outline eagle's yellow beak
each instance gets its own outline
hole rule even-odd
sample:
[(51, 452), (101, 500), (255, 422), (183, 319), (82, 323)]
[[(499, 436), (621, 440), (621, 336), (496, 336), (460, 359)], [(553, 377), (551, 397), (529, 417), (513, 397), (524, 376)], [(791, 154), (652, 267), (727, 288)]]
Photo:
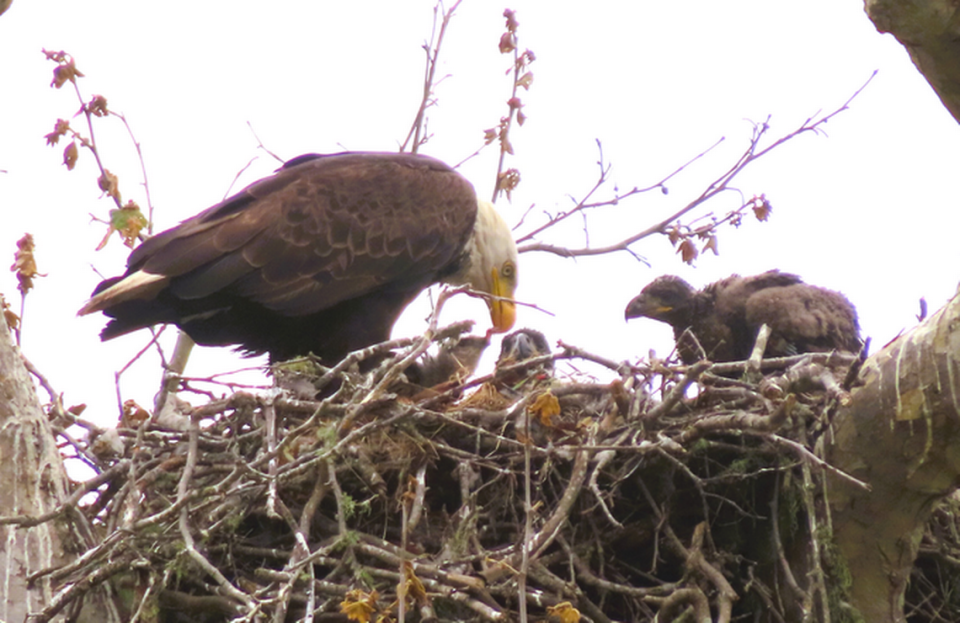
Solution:
[(490, 301), (490, 312), (493, 326), (492, 333), (503, 333), (509, 331), (514, 325), (516, 318), (516, 307), (513, 301), (516, 285), (515, 270), (509, 263), (509, 270), (504, 271), (504, 276), (496, 267), (492, 271), (492, 295), (510, 300), (495, 299)]

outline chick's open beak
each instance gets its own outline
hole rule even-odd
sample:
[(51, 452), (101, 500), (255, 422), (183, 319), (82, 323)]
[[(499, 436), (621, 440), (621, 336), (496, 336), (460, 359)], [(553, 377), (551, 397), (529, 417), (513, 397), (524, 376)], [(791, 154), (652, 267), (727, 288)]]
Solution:
[(492, 272), (493, 282), (492, 294), (497, 297), (502, 297), (509, 300), (494, 299), (490, 301), (490, 312), (493, 326), (492, 333), (503, 333), (508, 331), (513, 327), (516, 317), (516, 310), (514, 300), (514, 285), (501, 277), (498, 269), (494, 268)]

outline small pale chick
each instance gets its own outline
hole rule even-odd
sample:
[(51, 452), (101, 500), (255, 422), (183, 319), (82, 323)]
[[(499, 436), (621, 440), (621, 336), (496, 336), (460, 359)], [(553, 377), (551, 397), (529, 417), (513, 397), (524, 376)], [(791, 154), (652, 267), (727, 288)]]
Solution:
[(766, 323), (771, 330), (765, 357), (786, 356), (809, 352), (843, 351), (857, 353), (862, 347), (856, 310), (846, 297), (838, 292), (805, 283), (796, 275), (772, 270), (758, 275), (747, 277), (733, 275), (696, 291), (684, 280), (672, 275), (658, 277), (626, 306), (625, 319), (645, 317), (669, 324), (673, 329), (679, 355), (684, 363), (691, 364), (703, 358), (716, 362), (745, 360), (749, 357), (760, 327)]
[(501, 352), (496, 365), (497, 371), (497, 381), (504, 385), (513, 386), (526, 381), (540, 381), (552, 379), (554, 370), (554, 362), (551, 360), (510, 373), (502, 371), (506, 367), (538, 357), (551, 354), (551, 348), (546, 338), (542, 332), (528, 328), (523, 328), (506, 335), (503, 339), (501, 345)]
[(534, 329), (524, 328), (504, 336), (501, 345), (501, 351), (496, 364), (494, 381), (485, 383), (472, 394), (459, 404), (460, 408), (473, 408), (493, 411), (503, 409), (523, 395), (523, 390), (531, 390), (538, 386), (552, 382), (554, 368), (552, 360), (534, 366), (512, 371), (503, 371), (508, 367), (539, 356), (550, 354), (551, 350), (548, 342), (544, 334)]
[(489, 339), (485, 336), (475, 336), (469, 335), (443, 341), (436, 355), (426, 355), (406, 368), (405, 374), (410, 382), (424, 388), (441, 388), (451, 384), (460, 384), (474, 373), (485, 350), (489, 345)]

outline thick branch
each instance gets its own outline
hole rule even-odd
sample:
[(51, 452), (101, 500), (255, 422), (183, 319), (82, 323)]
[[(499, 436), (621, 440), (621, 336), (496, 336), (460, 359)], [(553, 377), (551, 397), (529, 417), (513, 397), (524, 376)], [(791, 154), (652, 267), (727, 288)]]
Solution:
[(904, 620), (900, 606), (924, 527), (935, 501), (955, 490), (960, 471), (960, 297), (956, 297), (941, 310), (867, 360), (851, 393), (849, 402), (840, 406), (831, 428), (836, 434), (826, 446), (826, 461), (873, 487), (869, 492), (829, 473), (829, 499), (836, 543), (847, 562), (852, 579), (851, 601), (868, 621), (899, 622)]
[(956, 3), (951, 0), (915, 0), (908, 2), (901, 0), (866, 0), (865, 7), (868, 15), (880, 32), (893, 34), (906, 49), (915, 65), (933, 88), (955, 120), (960, 121), (960, 22), (957, 18)]

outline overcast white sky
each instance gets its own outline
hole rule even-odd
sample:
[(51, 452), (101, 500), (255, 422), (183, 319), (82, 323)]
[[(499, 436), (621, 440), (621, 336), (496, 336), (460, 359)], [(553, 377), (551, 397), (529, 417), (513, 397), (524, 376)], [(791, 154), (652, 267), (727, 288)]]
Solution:
[[(857, 0), (689, 2), (564, 2), (465, 0), (451, 24), (442, 57), (443, 79), (428, 126), (434, 137), (421, 151), (455, 164), (472, 152), (506, 109), (509, 59), (496, 51), (506, 6), (517, 10), (522, 46), (536, 52), (535, 83), (523, 97), (528, 122), (512, 136), (523, 181), (512, 202), (498, 202), (510, 223), (534, 204), (533, 215), (568, 207), (591, 187), (597, 175), (595, 139), (602, 140), (613, 183), (622, 190), (652, 184), (723, 136), (725, 144), (670, 184), (670, 194), (650, 193), (590, 220), (591, 244), (606, 244), (682, 206), (734, 161), (749, 139), (751, 124), (772, 115), (772, 137), (788, 133), (812, 115), (839, 107), (877, 69), (880, 74), (847, 111), (829, 123), (826, 136), (804, 135), (751, 167), (735, 184), (745, 197), (765, 192), (775, 208), (770, 222), (721, 231), (720, 256), (704, 255), (693, 268), (682, 265), (664, 238), (649, 239), (635, 247), (651, 268), (627, 255), (569, 260), (535, 253), (522, 256), (520, 297), (555, 313), (554, 317), (523, 309), (517, 325), (538, 327), (549, 335), (614, 359), (633, 359), (653, 348), (666, 355), (670, 329), (648, 320), (624, 324), (623, 307), (642, 287), (660, 273), (678, 273), (698, 286), (735, 272), (748, 275), (775, 267), (801, 274), (807, 281), (843, 291), (859, 308), (863, 330), (877, 349), (914, 321), (921, 295), (935, 311), (955, 292), (957, 281), (959, 130), (893, 37), (876, 33)], [(49, 89), (51, 67), (40, 48), (68, 50), (88, 77), (80, 81), (84, 95), (105, 94), (111, 108), (126, 115), (143, 149), (159, 231), (220, 200), (248, 161), (259, 156), (233, 190), (273, 171), (277, 164), (258, 150), (247, 121), (271, 150), (287, 158), (306, 152), (396, 149), (405, 136), (418, 104), (434, 0), (347, 2), (131, 2), (127, 0), (16, 0), (0, 24), (0, 238), (0, 258), (11, 264), (16, 241), (25, 232), (34, 233), (42, 279), (27, 301), (23, 348), (70, 404), (88, 402), (90, 418), (115, 422), (113, 374), (146, 343), (146, 332), (100, 344), (101, 317), (75, 318), (75, 312), (99, 280), (91, 265), (109, 277), (122, 272), (127, 250), (116, 240), (102, 253), (92, 251), (104, 233), (87, 215), (104, 214), (111, 206), (97, 191), (91, 158), (85, 152), (77, 169), (68, 173), (42, 136), (79, 107), (71, 91)], [(119, 174), (125, 196), (145, 205), (135, 153), (119, 122), (99, 123), (96, 135), (108, 168)], [(159, 376), (156, 358), (148, 358), (123, 378), (124, 395), (149, 405)], [(197, 375), (249, 365), (225, 349), (204, 349), (187, 370)], [(484, 197), (490, 195), (497, 153), (490, 150), (461, 169)], [(408, 336), (421, 331), (424, 307), (405, 316), (395, 333)], [(445, 322), (469, 315), (488, 323), (481, 302), (445, 313)], [(14, 276), (0, 270), (0, 291), (19, 308)], [(582, 247), (581, 222), (551, 241)], [(733, 193), (707, 208), (721, 214), (741, 200)]]

